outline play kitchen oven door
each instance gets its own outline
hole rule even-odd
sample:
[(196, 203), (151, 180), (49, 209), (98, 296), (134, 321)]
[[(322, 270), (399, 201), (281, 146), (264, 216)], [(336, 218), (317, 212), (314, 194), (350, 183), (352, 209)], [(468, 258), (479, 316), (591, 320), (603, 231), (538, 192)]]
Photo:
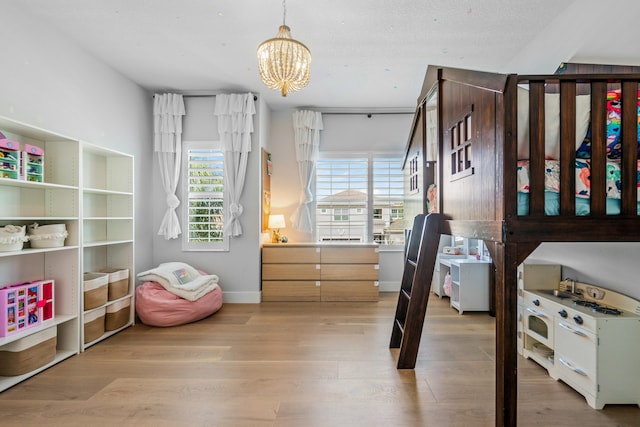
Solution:
[(558, 305), (546, 299), (540, 298), (533, 294), (525, 291), (524, 294), (524, 307), (522, 314), (524, 318), (524, 346), (523, 351), (525, 356), (535, 360), (548, 370), (553, 367), (554, 331), (554, 313), (559, 310)]

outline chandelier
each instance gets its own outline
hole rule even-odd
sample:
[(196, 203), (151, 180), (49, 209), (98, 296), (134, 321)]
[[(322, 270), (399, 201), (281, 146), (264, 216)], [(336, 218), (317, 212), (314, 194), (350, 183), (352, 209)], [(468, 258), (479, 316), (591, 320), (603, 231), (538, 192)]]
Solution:
[(282, 96), (286, 97), (288, 93), (299, 90), (307, 86), (309, 82), (311, 57), (309, 49), (303, 44), (291, 38), (290, 29), (285, 23), (286, 17), (286, 7), (285, 0), (283, 0), (283, 23), (280, 27), (276, 37), (267, 40), (260, 44), (257, 49), (258, 66), (262, 81), (268, 88), (281, 91)]

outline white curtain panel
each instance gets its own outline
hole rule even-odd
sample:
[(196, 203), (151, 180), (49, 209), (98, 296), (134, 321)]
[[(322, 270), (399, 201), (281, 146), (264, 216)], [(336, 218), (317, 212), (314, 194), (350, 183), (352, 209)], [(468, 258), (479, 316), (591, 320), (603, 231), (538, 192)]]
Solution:
[(181, 233), (179, 221), (175, 210), (179, 206), (180, 201), (175, 194), (180, 174), (180, 170), (182, 150), (182, 117), (186, 114), (182, 95), (174, 94), (154, 94), (154, 150), (157, 154), (160, 169), (163, 188), (165, 192), (167, 208), (158, 231), (158, 235), (162, 235), (167, 240), (178, 238)]
[(243, 191), (248, 159), (251, 148), (251, 134), (253, 130), (253, 116), (255, 112), (255, 101), (252, 93), (245, 94), (221, 94), (216, 96), (215, 114), (218, 120), (218, 129), (221, 142), (225, 152), (224, 158), (225, 182), (229, 196), (228, 214), (225, 221), (225, 233), (232, 237), (242, 236), (242, 230), (240, 218), (243, 212), (243, 206), (239, 203)]
[(307, 110), (302, 110), (293, 112), (293, 121), (296, 155), (300, 180), (302, 188), (298, 207), (290, 219), (294, 228), (299, 231), (309, 233), (313, 233), (313, 225), (309, 205), (314, 201), (314, 197), (311, 187), (312, 179), (315, 173), (315, 167), (318, 156), (318, 149), (320, 141), (320, 132), (323, 128), (322, 116), (320, 112), (316, 112)]

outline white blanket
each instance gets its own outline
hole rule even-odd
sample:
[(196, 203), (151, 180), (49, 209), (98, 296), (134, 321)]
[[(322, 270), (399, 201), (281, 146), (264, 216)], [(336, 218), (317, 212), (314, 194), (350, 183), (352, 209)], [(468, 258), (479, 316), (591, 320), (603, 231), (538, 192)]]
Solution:
[(137, 274), (138, 279), (144, 281), (153, 281), (159, 283), (168, 291), (180, 297), (190, 301), (195, 301), (218, 287), (218, 276), (214, 275), (202, 275), (199, 271), (187, 264), (178, 262), (170, 262), (161, 264), (156, 268)]

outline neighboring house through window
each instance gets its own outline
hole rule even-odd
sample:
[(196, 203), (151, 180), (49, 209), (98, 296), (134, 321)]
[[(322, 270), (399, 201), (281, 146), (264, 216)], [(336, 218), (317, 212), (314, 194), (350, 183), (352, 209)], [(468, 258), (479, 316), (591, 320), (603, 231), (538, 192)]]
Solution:
[(370, 154), (349, 156), (344, 154), (334, 155), (322, 152), (316, 166), (316, 233), (318, 241), (340, 241), (377, 242), (383, 244), (404, 244), (403, 209), (403, 195), (404, 175), (402, 169), (402, 159), (398, 157), (372, 153)]

